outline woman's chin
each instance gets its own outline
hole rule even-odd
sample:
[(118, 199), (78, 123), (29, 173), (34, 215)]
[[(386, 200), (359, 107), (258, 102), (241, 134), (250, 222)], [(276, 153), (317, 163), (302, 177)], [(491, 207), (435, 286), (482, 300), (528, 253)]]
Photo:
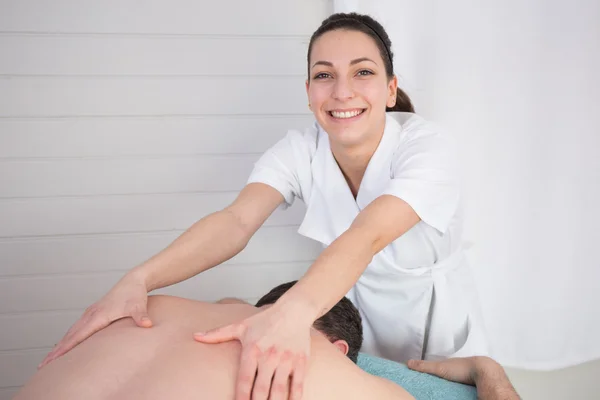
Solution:
[(334, 137), (337, 141), (344, 142), (348, 142), (346, 141), (354, 142), (360, 138), (360, 132), (363, 132), (365, 129), (364, 125), (366, 120), (359, 119), (352, 121), (336, 121), (327, 117), (325, 121), (320, 122), (321, 126), (333, 140)]
[(355, 129), (348, 127), (344, 128), (336, 127), (338, 129), (332, 129), (331, 132), (327, 131), (330, 141), (338, 145), (338, 146), (349, 147), (356, 146), (362, 142), (363, 135)]

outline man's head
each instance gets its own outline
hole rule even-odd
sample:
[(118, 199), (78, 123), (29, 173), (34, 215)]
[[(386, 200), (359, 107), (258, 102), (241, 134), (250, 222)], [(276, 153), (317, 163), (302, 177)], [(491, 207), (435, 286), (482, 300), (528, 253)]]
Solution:
[[(356, 363), (359, 351), (362, 345), (363, 338), (361, 317), (357, 309), (348, 299), (344, 297), (329, 311), (314, 323), (313, 327), (322, 333), (334, 344), (343, 351), (352, 361)], [(257, 302), (256, 307), (260, 307), (274, 303), (298, 281), (287, 282), (274, 288)]]

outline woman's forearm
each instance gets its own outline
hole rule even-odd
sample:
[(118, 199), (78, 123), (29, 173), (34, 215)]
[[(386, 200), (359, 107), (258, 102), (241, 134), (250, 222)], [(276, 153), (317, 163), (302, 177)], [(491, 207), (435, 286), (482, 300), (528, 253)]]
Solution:
[(324, 250), (300, 281), (279, 299), (276, 304), (297, 316), (304, 315), (314, 318), (311, 322), (328, 312), (351, 288), (358, 280), (372, 260), (374, 256), (420, 221), (419, 217), (409, 204), (394, 196), (384, 195), (377, 198), (359, 213), (348, 230), (343, 233)]
[(288, 309), (300, 308), (297, 313), (293, 309), (294, 315), (303, 314), (313, 321), (319, 318), (326, 313), (346, 294), (359, 278), (373, 258), (373, 247), (370, 239), (361, 229), (349, 229), (324, 250), (299, 282), (280, 298), (279, 305)]
[(197, 222), (165, 249), (141, 265), (135, 268), (129, 273), (144, 281), (149, 292), (153, 290), (172, 285), (192, 277), (203, 271), (221, 263), (231, 258), (240, 252), (247, 244), (251, 236), (243, 227), (233, 213), (226, 209), (206, 216)]

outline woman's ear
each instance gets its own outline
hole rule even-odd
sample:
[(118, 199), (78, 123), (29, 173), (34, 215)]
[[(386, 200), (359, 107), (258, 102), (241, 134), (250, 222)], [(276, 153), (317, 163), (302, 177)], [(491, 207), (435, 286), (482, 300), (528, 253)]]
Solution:
[(389, 93), (387, 103), (386, 101), (386, 106), (389, 108), (396, 106), (397, 96), (398, 80), (396, 75), (394, 75), (393, 78), (389, 80), (388, 87)]
[(336, 340), (336, 341), (332, 343), (346, 356), (349, 350), (349, 346), (347, 342), (343, 340)]
[(308, 108), (312, 111), (310, 102), (309, 89), (310, 83), (308, 79), (307, 79), (305, 83), (306, 87), (307, 96), (308, 100)]

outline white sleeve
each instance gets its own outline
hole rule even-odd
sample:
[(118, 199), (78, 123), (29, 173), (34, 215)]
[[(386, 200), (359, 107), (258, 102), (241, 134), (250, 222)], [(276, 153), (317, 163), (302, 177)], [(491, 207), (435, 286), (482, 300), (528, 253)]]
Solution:
[(290, 131), (286, 136), (265, 152), (255, 164), (247, 183), (263, 183), (272, 187), (281, 193), (285, 200), (281, 207), (285, 209), (292, 205), (296, 197), (301, 197), (301, 190), (298, 175), (298, 151), (302, 150), (302, 134), (297, 131)]
[(458, 177), (456, 161), (454, 157), (453, 147), (448, 140), (441, 135), (433, 132), (424, 132), (403, 143), (396, 151), (391, 167), (392, 179), (384, 192), (402, 199), (411, 206), (423, 222), (444, 233), (458, 208), (460, 195), (460, 185)]

